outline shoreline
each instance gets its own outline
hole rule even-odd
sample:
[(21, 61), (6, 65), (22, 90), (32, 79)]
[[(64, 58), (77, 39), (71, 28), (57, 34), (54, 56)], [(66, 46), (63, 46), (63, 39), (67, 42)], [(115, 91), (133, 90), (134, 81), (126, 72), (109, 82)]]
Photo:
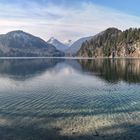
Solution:
[(91, 60), (106, 59), (113, 59), (111, 60), (118, 59), (140, 59), (140, 57), (116, 57), (112, 58), (108, 57), (95, 57), (97, 58), (93, 57), (0, 57), (0, 60), (4, 59), (8, 59), (6, 60), (11, 59), (66, 59), (77, 60), (81, 59), (86, 60)]

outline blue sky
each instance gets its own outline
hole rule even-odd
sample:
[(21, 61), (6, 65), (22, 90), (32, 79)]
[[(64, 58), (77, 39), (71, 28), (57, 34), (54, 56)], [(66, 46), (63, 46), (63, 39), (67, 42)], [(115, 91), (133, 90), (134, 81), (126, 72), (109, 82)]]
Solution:
[(132, 27), (140, 27), (140, 7), (139, 9), (140, 1), (138, 0), (0, 0), (0, 33), (5, 33), (14, 30), (23, 30), (25, 31), (41, 37), (46, 40), (53, 36), (63, 41), (71, 39), (71, 40), (75, 40), (81, 37), (93, 35), (109, 27), (116, 27), (123, 30)]

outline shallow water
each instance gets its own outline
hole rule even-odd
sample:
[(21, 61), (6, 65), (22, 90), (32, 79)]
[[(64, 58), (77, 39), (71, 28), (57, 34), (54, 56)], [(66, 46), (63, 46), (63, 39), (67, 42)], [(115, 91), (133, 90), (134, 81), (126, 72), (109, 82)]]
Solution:
[(140, 59), (114, 59), (116, 60), (108, 59), (87, 60), (49, 59), (15, 59), (4, 60), (4, 59), (0, 61), (0, 140), (45, 140), (70, 139), (74, 140), (97, 139), (108, 139), (132, 139), (136, 140), (140, 139), (140, 64)]

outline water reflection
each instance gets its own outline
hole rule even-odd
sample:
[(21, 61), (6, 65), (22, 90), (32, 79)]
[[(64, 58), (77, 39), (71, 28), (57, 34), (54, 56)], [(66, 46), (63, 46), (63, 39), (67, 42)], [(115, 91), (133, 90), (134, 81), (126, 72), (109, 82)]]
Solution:
[(81, 63), (82, 69), (83, 70), (89, 72), (94, 75), (101, 77), (103, 79), (104, 79), (109, 82), (117, 82), (122, 80), (130, 83), (139, 83), (140, 81), (140, 60), (138, 59), (99, 59), (97, 60), (79, 60), (80, 65)]
[(139, 60), (128, 60), (118, 59), (114, 60), (110, 59), (84, 60), (49, 59), (27, 59), (23, 60), (0, 60), (0, 140), (25, 140), (23, 139), (32, 140), (45, 140), (49, 139), (56, 140), (80, 140), (93, 139), (101, 140), (128, 139), (126, 140), (140, 139), (140, 124), (139, 126), (140, 118), (140, 85), (134, 83), (139, 83), (140, 71), (140, 64)]
[(25, 80), (29, 78), (36, 77), (34, 76), (40, 75), (44, 72), (56, 66), (58, 62), (62, 62), (65, 60), (59, 59), (7, 59), (3, 60), (5, 59), (0, 59), (0, 74), (3, 78), (3, 76), (12, 78), (16, 80)]
[(22, 59), (2, 60), (1, 58), (0, 63), (0, 74), (2, 78), (3, 76), (12, 78), (16, 80), (25, 80), (29, 78), (32, 78), (45, 72), (49, 70), (52, 70), (56, 72), (54, 73), (58, 73), (58, 71), (62, 70), (62, 66), (64, 68), (69, 66), (71, 69), (76, 70), (80, 73), (81, 73), (92, 76), (96, 76), (105, 80), (108, 82), (115, 83), (120, 81), (124, 81), (130, 83), (139, 83), (140, 81), (140, 60), (138, 59), (96, 59), (90, 60), (86, 59), (76, 60), (54, 59)]

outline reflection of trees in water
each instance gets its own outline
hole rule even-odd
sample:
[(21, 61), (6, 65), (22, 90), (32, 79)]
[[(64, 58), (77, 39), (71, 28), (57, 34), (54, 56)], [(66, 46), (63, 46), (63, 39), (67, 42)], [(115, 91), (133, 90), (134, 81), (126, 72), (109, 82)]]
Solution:
[(108, 81), (109, 82), (118, 82), (119, 80), (123, 80), (127, 82), (134, 83), (140, 82), (140, 60), (136, 59), (95, 59), (93, 60), (79, 60), (80, 65), (81, 63), (82, 68), (84, 71), (88, 71), (95, 74), (95, 75), (99, 76), (104, 79)]
[(1, 58), (0, 63), (0, 75), (8, 77), (11, 77), (15, 79), (23, 80), (27, 78), (32, 77), (36, 75), (40, 74), (51, 68), (52, 68), (58, 63), (64, 61), (61, 59), (16, 59), (2, 60)]
[[(91, 74), (93, 74), (102, 78), (108, 81), (109, 82), (118, 82), (119, 80), (123, 80), (131, 83), (139, 83), (140, 81), (140, 60), (136, 59), (100, 59), (88, 60), (83, 59), (75, 61), (76, 60), (72, 60), (66, 61), (62, 59), (20, 59), (2, 60), (1, 58), (0, 63), (0, 75), (13, 78), (14, 79), (24, 80), (35, 76), (40, 74), (56, 66), (56, 64), (57, 64), (61, 62), (65, 62), (64, 63), (72, 66), (72, 68), (77, 69), (80, 71), (87, 71)], [(82, 70), (80, 67), (81, 64)], [(77, 61), (80, 62), (78, 64)], [(61, 66), (60, 69), (61, 71)]]

